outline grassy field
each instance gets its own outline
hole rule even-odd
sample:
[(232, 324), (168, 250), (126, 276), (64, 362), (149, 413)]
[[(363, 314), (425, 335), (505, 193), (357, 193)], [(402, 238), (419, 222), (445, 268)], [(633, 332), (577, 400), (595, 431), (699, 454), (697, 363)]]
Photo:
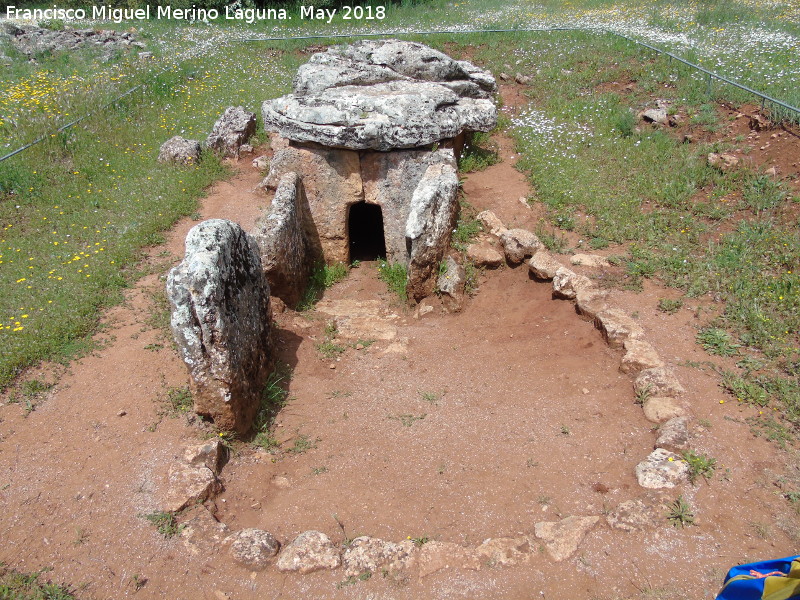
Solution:
[[(121, 290), (137, 278), (140, 248), (157, 243), (177, 218), (192, 214), (207, 185), (231, 172), (212, 157), (195, 168), (178, 169), (156, 165), (158, 146), (173, 134), (202, 140), (226, 105), (243, 105), (256, 113), (262, 100), (288, 92), (293, 71), (306, 59), (299, 49), (323, 41), (245, 42), (251, 36), (342, 33), (403, 32), (436, 28), (460, 30), (497, 27), (578, 27), (589, 31), (503, 34), (452, 34), (413, 38), (439, 47), (456, 42), (471, 50), (476, 61), (498, 72), (509, 68), (532, 75), (529, 105), (507, 127), (522, 153), (522, 164), (554, 228), (580, 233), (582, 248), (613, 248), (629, 277), (620, 284), (637, 286), (642, 278), (654, 278), (691, 296), (710, 294), (726, 308), (700, 340), (714, 353), (729, 347), (739, 358), (740, 370), (723, 374), (722, 383), (741, 400), (779, 406), (791, 426), (800, 423), (800, 301), (798, 224), (785, 208), (797, 201), (780, 182), (751, 169), (726, 174), (707, 165), (704, 156), (720, 144), (684, 144), (660, 130), (635, 131), (632, 113), (657, 96), (668, 101), (693, 126), (711, 130), (721, 126), (717, 101), (752, 102), (747, 94), (716, 84), (709, 98), (704, 78), (602, 30), (614, 31), (656, 45), (796, 105), (800, 103), (800, 8), (796, 2), (611, 2), (592, 0), (564, 3), (433, 0), (423, 10), (410, 4), (390, 9), (384, 22), (235, 25), (137, 23), (138, 35), (156, 55), (149, 61), (121, 53), (108, 64), (89, 52), (39, 57), (34, 64), (6, 49), (15, 62), (0, 74), (0, 155), (45, 134), (46, 141), (0, 164), (0, 388), (12, 383), (23, 368), (44, 359), (69, 360), (96, 329), (99, 310), (121, 299)], [(56, 127), (93, 110), (96, 115), (61, 134), (51, 135)], [(605, 82), (636, 80), (633, 91), (598, 91)], [(100, 108), (115, 96), (141, 83), (147, 86), (111, 108)], [(717, 236), (732, 217), (737, 227)]]

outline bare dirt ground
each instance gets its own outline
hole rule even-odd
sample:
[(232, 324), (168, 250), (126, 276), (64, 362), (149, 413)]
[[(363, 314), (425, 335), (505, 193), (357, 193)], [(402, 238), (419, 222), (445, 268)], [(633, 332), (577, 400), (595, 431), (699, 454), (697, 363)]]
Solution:
[[(744, 419), (758, 411), (729, 401), (710, 370), (689, 366), (711, 359), (693, 341), (708, 301), (690, 302), (675, 316), (657, 311), (658, 298), (676, 295), (647, 282), (643, 293), (613, 292), (612, 302), (637, 318), (649, 340), (682, 380), (693, 415), (691, 447), (718, 459), (713, 480), (656, 493), (637, 485), (633, 467), (651, 451), (657, 435), (635, 401), (630, 377), (618, 371), (621, 352), (609, 349), (591, 323), (580, 319), (569, 301), (552, 300), (551, 286), (531, 280), (525, 266), (484, 273), (479, 290), (460, 314), (446, 314), (436, 301), (425, 301), (435, 309), (422, 317), (398, 303), (378, 280), (375, 263), (364, 263), (328, 292), (315, 311), (276, 313), (280, 358), (292, 368), (288, 404), (277, 417), (274, 430), (283, 451), (271, 454), (241, 443), (221, 474), (226, 490), (205, 507), (232, 531), (248, 527), (264, 528), (285, 544), (302, 531), (316, 528), (338, 543), (361, 534), (395, 541), (421, 537), (473, 546), (490, 537), (532, 535), (535, 523), (574, 515), (602, 517), (571, 558), (558, 563), (537, 549), (517, 567), (447, 568), (426, 576), (399, 580), (377, 576), (345, 586), (342, 569), (303, 575), (281, 574), (273, 567), (253, 573), (233, 563), (219, 546), (162, 537), (142, 515), (159, 509), (165, 494), (167, 468), (188, 443), (208, 435), (207, 428), (164, 412), (166, 389), (186, 385), (188, 375), (165, 333), (151, 322), (166, 270), (182, 257), (185, 234), (194, 223), (186, 219), (169, 234), (167, 244), (150, 252), (153, 272), (129, 291), (126, 303), (106, 314), (102, 349), (72, 365), (41, 404), (27, 416), (19, 404), (0, 406), (0, 561), (25, 572), (53, 566), (48, 578), (72, 584), (80, 598), (572, 598), (712, 598), (727, 568), (736, 563), (797, 553), (797, 517), (775, 487), (780, 476), (793, 476), (785, 453), (751, 433)], [(469, 202), (479, 209), (491, 208), (509, 225), (533, 228), (540, 216), (518, 200), (532, 192), (515, 168), (511, 141), (498, 138), (502, 163), (468, 177), (464, 188)], [(249, 228), (269, 199), (250, 192), (260, 177), (244, 159), (234, 179), (215, 185), (202, 203), (201, 216), (230, 218)], [(346, 349), (339, 358), (324, 358), (317, 348), (333, 315), (347, 302), (369, 307), (379, 339), (358, 349), (355, 339), (336, 339)], [(603, 517), (622, 501), (642, 497), (657, 517), (658, 527), (631, 533), (610, 528)], [(676, 530), (666, 519), (666, 505), (682, 494), (694, 507), (696, 526)], [(288, 452), (298, 438), (312, 442), (304, 452)]]

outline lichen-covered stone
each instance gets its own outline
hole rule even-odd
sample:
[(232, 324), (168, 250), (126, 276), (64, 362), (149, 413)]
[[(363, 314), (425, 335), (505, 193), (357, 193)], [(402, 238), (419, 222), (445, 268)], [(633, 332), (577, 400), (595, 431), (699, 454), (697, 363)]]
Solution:
[(180, 136), (174, 136), (161, 145), (157, 159), (159, 163), (187, 165), (195, 164), (200, 161), (201, 151), (201, 146), (198, 141), (186, 139)]
[(275, 193), (269, 212), (257, 220), (252, 234), (259, 247), (263, 272), (269, 283), (271, 294), (280, 298), (288, 306), (295, 306), (302, 296), (307, 284), (313, 264), (313, 254), (306, 240), (304, 221), (310, 218), (308, 204), (302, 182), (295, 172), (289, 172), (282, 177)]
[(491, 98), (497, 88), (491, 74), (463, 61), (456, 61), (439, 52), (417, 43), (394, 40), (367, 40), (344, 47), (331, 48), (327, 52), (316, 54), (298, 70), (292, 94), (264, 102), (262, 109), (266, 129), (278, 131), (283, 137), (299, 142), (315, 142), (325, 146), (358, 150), (387, 150), (419, 147), (454, 138), (466, 131), (489, 131), (496, 125), (496, 108)]
[(201, 223), (190, 230), (186, 239), (186, 254), (182, 262), (170, 271), (167, 280), (167, 293), (172, 310), (171, 327), (181, 356), (189, 369), (194, 408), (197, 413), (211, 418), (220, 429), (244, 433), (249, 430), (259, 403), (262, 389), (272, 365), (271, 319), (269, 299), (269, 286), (264, 278), (257, 243), (238, 225), (227, 220), (215, 219)]
[(458, 209), (458, 179), (455, 167), (449, 164), (439, 164), (429, 166), (414, 192), (411, 201), (409, 215), (406, 225), (406, 237), (410, 240), (411, 248), (408, 269), (407, 291), (409, 298), (418, 301), (432, 293), (435, 285), (435, 274), (449, 244), (451, 232), (454, 226)]
[(393, 575), (408, 571), (415, 561), (416, 547), (411, 540), (395, 543), (365, 536), (361, 536), (354, 539), (343, 553), (342, 562), (346, 576), (358, 576), (368, 572), (375, 573), (385, 570), (386, 574)]
[(301, 533), (297, 538), (287, 545), (280, 554), (276, 563), (278, 570), (286, 572), (297, 572), (301, 574), (305, 574), (324, 569), (334, 569), (339, 567), (341, 563), (339, 551), (327, 536), (321, 532), (312, 530)]
[(464, 267), (451, 256), (448, 256), (442, 263), (444, 268), (440, 269), (439, 275), (437, 279), (436, 287), (445, 307), (448, 311), (455, 312), (462, 308), (464, 301), (465, 293), (466, 273)]
[(272, 558), (278, 553), (280, 546), (279, 542), (268, 532), (259, 529), (249, 528), (237, 532), (226, 538), (225, 543), (230, 544), (229, 552), (234, 561), (252, 570), (262, 570), (268, 566)]
[(220, 152), (224, 156), (230, 156), (238, 158), (241, 146), (247, 142), (256, 131), (256, 115), (247, 111), (242, 106), (238, 107), (228, 107), (215, 123), (206, 141), (207, 146), (211, 149)]
[(688, 473), (688, 465), (678, 455), (660, 448), (655, 450), (643, 461), (636, 466), (635, 472), (640, 486), (650, 489), (672, 488), (685, 479)]

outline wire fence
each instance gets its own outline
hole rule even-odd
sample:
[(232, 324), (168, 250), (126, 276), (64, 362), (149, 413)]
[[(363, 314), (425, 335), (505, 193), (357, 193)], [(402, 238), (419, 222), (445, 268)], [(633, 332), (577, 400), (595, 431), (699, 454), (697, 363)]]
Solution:
[[(244, 43), (340, 39), (441, 35), (461, 35), (515, 33), (554, 32), (565, 31), (597, 32), (617, 37), (675, 60), (705, 75), (707, 83), (707, 95), (712, 96), (712, 84), (715, 80), (734, 87), (760, 98), (762, 114), (769, 108), (766, 115), (777, 123), (793, 113), (792, 121), (800, 122), (800, 108), (794, 106), (750, 87), (713, 72), (663, 49), (611, 30), (593, 29), (574, 27), (555, 27), (553, 28), (528, 28), (453, 30), (433, 30), (406, 32), (346, 34), (319, 34), (300, 36), (264, 37), (244, 38), (236, 41)], [(147, 88), (147, 84), (139, 84), (97, 109), (60, 127), (51, 134), (45, 135), (1, 157), (0, 163), (42, 142), (52, 136), (62, 132), (78, 124), (99, 112), (107, 109), (138, 90)]]

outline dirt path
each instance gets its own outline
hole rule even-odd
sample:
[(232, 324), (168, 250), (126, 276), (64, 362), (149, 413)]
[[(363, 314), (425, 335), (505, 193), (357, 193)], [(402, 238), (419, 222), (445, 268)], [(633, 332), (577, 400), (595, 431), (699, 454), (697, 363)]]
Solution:
[[(793, 554), (797, 545), (778, 525), (792, 532), (796, 518), (776, 492), (785, 457), (763, 439), (752, 438), (745, 420), (754, 410), (727, 404), (711, 373), (688, 365), (709, 359), (694, 343), (695, 305), (671, 316), (656, 311), (657, 299), (670, 293), (649, 285), (642, 294), (614, 292), (614, 301), (637, 318), (662, 356), (678, 371), (696, 418), (692, 446), (718, 459), (719, 467), (713, 482), (655, 494), (638, 487), (632, 469), (651, 451), (656, 435), (634, 401), (630, 378), (618, 371), (620, 352), (608, 349), (593, 326), (577, 316), (571, 302), (552, 300), (550, 286), (529, 280), (526, 267), (486, 273), (477, 295), (460, 314), (448, 315), (438, 308), (419, 318), (395, 302), (378, 279), (375, 264), (365, 263), (327, 293), (317, 310), (304, 316), (289, 311), (276, 315), (282, 360), (291, 366), (290, 401), (277, 418), (275, 432), (285, 452), (274, 455), (242, 445), (221, 474), (226, 490), (207, 508), (233, 531), (246, 527), (266, 528), (285, 544), (303, 530), (319, 529), (336, 541), (362, 534), (398, 541), (415, 536), (473, 546), (490, 537), (531, 535), (535, 523), (575, 515), (601, 516), (574, 556), (558, 564), (537, 549), (521, 566), (444, 569), (426, 577), (399, 581), (378, 577), (342, 587), (342, 570), (306, 575), (282, 575), (273, 568), (251, 574), (218, 551), (187, 543), (179, 536), (165, 540), (142, 515), (159, 508), (169, 463), (204, 432), (186, 420), (163, 415), (165, 390), (186, 384), (187, 373), (160, 329), (148, 324), (165, 270), (182, 255), (182, 240), (193, 223), (187, 220), (171, 231), (166, 247), (153, 250), (154, 272), (130, 291), (126, 304), (108, 313), (104, 349), (75, 363), (42, 405), (26, 417), (21, 405), (0, 406), (0, 560), (26, 572), (52, 565), (52, 579), (71, 582), (85, 598), (521, 598), (645, 598), (644, 590), (664, 589), (662, 598), (713, 597), (725, 568), (738, 561)], [(530, 192), (513, 165), (509, 140), (499, 141), (504, 162), (467, 179), (465, 189), (473, 206), (494, 209), (507, 223), (532, 228), (539, 217), (518, 200)], [(202, 217), (228, 217), (249, 228), (266, 200), (250, 192), (259, 176), (244, 162), (237, 177), (214, 187), (203, 203)], [(631, 498), (644, 498), (659, 519), (659, 527), (631, 533), (610, 528), (603, 519), (610, 509)], [(325, 324), (356, 306), (362, 313), (363, 336), (333, 340), (346, 348), (338, 359), (324, 358), (316, 346), (325, 339)], [(681, 494), (694, 505), (698, 526), (680, 530), (668, 526), (664, 505)], [(288, 453), (298, 438), (312, 442), (304, 452)]]

